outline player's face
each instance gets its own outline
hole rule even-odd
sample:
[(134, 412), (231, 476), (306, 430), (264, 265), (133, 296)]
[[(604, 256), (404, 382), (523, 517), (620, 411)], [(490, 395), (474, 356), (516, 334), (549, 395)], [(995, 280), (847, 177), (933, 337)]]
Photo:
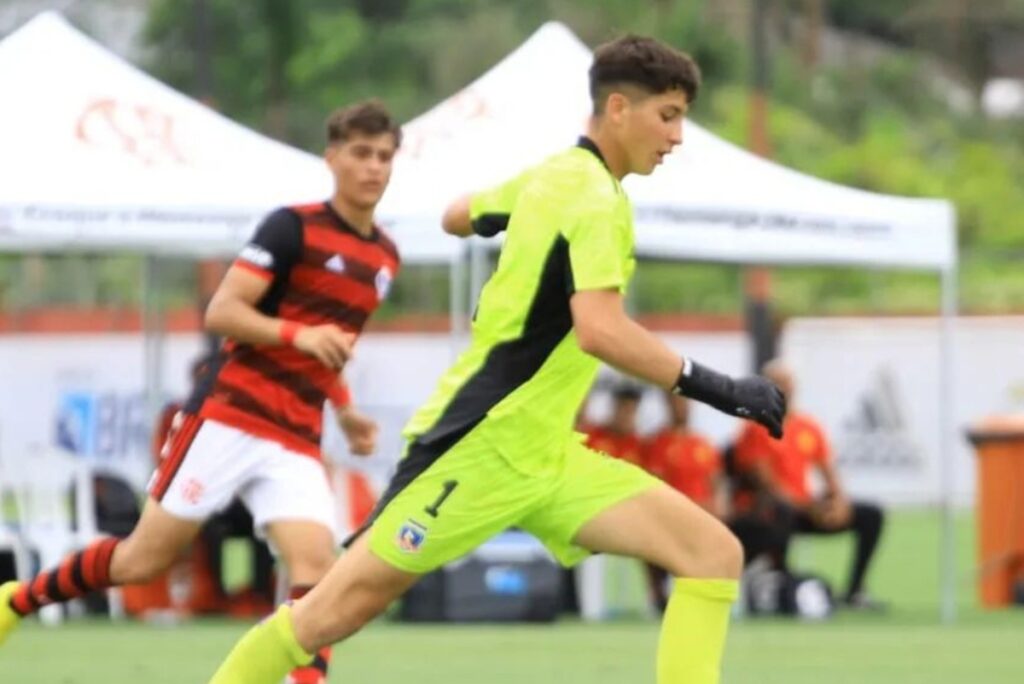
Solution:
[(626, 109), (621, 130), (623, 146), (629, 158), (630, 172), (648, 176), (677, 145), (681, 144), (683, 120), (688, 109), (688, 103), (685, 93), (681, 90), (672, 90), (663, 93), (632, 100)]
[(356, 132), (348, 140), (330, 145), (325, 152), (325, 159), (335, 179), (336, 192), (341, 199), (355, 207), (372, 210), (380, 200), (387, 187), (392, 171), (393, 160), (396, 150), (394, 137), (389, 133), (374, 135), (367, 135)]

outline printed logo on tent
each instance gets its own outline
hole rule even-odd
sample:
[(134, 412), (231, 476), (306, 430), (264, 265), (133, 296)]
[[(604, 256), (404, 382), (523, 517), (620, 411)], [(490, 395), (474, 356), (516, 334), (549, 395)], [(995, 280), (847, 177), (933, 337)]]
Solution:
[(160, 164), (184, 164), (189, 163), (176, 140), (175, 118), (167, 113), (142, 104), (124, 102), (112, 99), (101, 99), (88, 103), (78, 119), (75, 130), (76, 137), (85, 144), (107, 150), (120, 151), (135, 157), (148, 166)]
[(459, 133), (464, 133), (467, 125), (493, 116), (493, 110), (484, 97), (471, 89), (467, 88), (453, 96), (417, 122), (416, 126), (403, 128), (403, 143), (397, 154), (413, 158), (417, 158), (423, 155), (427, 146), (434, 145), (442, 145), (453, 138)]

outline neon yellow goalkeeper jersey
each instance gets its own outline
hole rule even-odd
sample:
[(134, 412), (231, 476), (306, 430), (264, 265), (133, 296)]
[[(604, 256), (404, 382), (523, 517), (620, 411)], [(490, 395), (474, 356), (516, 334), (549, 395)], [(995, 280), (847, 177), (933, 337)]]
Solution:
[(538, 471), (572, 438), (574, 418), (598, 371), (599, 361), (580, 350), (573, 328), (569, 300), (579, 290), (614, 289), (624, 293), (635, 267), (632, 207), (618, 180), (609, 171), (594, 144), (584, 137), (579, 144), (493, 189), (473, 196), (470, 214), (477, 232), (491, 234), (506, 226), (507, 233), (496, 270), (481, 294), (472, 328), (472, 342), (442, 378), (429, 400), (413, 417), (403, 433), (408, 440), (426, 444), (453, 443), (484, 420), (497, 450), (526, 471)]

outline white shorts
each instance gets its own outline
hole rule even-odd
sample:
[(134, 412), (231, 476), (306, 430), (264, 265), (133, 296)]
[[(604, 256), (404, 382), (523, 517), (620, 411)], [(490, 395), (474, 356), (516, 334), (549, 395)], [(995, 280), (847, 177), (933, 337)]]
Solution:
[(263, 537), (268, 523), (285, 520), (301, 520), (321, 523), (333, 532), (335, 540), (339, 540), (336, 512), (327, 472), (318, 460), (290, 450), (277, 442), (260, 438), (224, 424), (192, 415), (178, 414), (164, 450), (163, 459), (147, 487), (149, 493), (170, 514), (188, 520), (204, 520), (227, 507), (235, 497), (240, 498), (252, 514), (256, 532)]

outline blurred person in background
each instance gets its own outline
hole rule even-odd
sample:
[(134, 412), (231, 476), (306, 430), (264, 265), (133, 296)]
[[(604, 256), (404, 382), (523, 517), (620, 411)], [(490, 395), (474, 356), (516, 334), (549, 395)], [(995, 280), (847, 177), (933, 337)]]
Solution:
[[(782, 360), (773, 360), (764, 366), (763, 374), (778, 385), (786, 395), (789, 408), (784, 423), (784, 438), (774, 441), (766, 431), (745, 422), (735, 445), (736, 468), (752, 476), (774, 503), (780, 524), (788, 526), (793, 534), (832, 535), (853, 532), (855, 548), (846, 588), (841, 597), (842, 604), (853, 609), (879, 610), (885, 607), (865, 591), (865, 580), (883, 528), (884, 514), (877, 505), (850, 499), (842, 486), (824, 430), (810, 415), (792, 410), (795, 387), (793, 373)], [(818, 496), (812, 492), (811, 478), (819, 475), (824, 488)]]
[(629, 174), (650, 174), (682, 140), (682, 124), (700, 84), (700, 71), (690, 57), (652, 38), (628, 36), (597, 47), (589, 74), (593, 114), (579, 143), (496, 187), (455, 200), (443, 215), (443, 229), (457, 236), (506, 234), (497, 268), (480, 295), (469, 344), (404, 430), (407, 450), (369, 525), (353, 538), (330, 572), (310, 593), (247, 632), (211, 679), (211, 684), (275, 684), (291, 667), (308, 661), (319, 647), (353, 636), (424, 575), (464, 555), (507, 528), (517, 526), (539, 538), (563, 565), (571, 566), (595, 552), (614, 553), (662, 565), (677, 578), (663, 619), (656, 674), (660, 684), (717, 684), (730, 613), (742, 567), (742, 547), (722, 523), (641, 468), (584, 447), (572, 424), (603, 362), (627, 374), (706, 403), (726, 413), (759, 421), (780, 436), (785, 399), (777, 387), (761, 377), (731, 378), (678, 354), (627, 315), (623, 296), (634, 269), (632, 210), (620, 181)]
[(612, 410), (610, 418), (604, 423), (587, 425), (585, 431), (587, 438), (586, 444), (590, 448), (636, 465), (643, 467), (644, 447), (643, 441), (637, 431), (637, 413), (643, 394), (643, 388), (634, 382), (620, 382), (611, 390), (612, 402)]
[[(725, 519), (728, 514), (728, 491), (723, 477), (721, 455), (709, 440), (690, 429), (690, 399), (668, 392), (664, 394), (668, 419), (667, 424), (647, 441), (644, 450), (643, 466), (650, 472), (718, 519)], [(646, 563), (652, 601), (659, 612), (664, 612), (668, 602), (667, 583), (669, 573), (657, 565)]]
[[(667, 393), (665, 397), (669, 422), (662, 430), (651, 437), (646, 446), (644, 462), (648, 470), (685, 495), (717, 518), (724, 521), (743, 545), (745, 565), (765, 556), (771, 566), (781, 569), (784, 565), (783, 558), (791, 532), (789, 518), (781, 522), (752, 509), (734, 504), (736, 481), (729, 476), (727, 458), (706, 438), (690, 429), (690, 402), (686, 398)], [(659, 599), (663, 598), (664, 572), (655, 566), (649, 566), (649, 577), (652, 583), (652, 596), (656, 605), (661, 606)], [(736, 498), (742, 502), (742, 496)]]
[[(198, 534), (204, 522), (239, 496), (252, 513), (257, 532), (267, 537), (287, 570), (293, 599), (303, 596), (332, 565), (336, 547), (336, 510), (321, 455), (322, 416), (326, 400), (334, 404), (340, 427), (355, 455), (373, 453), (378, 425), (355, 408), (340, 374), (367, 319), (384, 300), (400, 265), (396, 247), (374, 222), (374, 211), (389, 182), (393, 160), (401, 141), (401, 130), (383, 105), (372, 100), (338, 110), (327, 119), (325, 161), (335, 180), (335, 193), (327, 201), (278, 209), (267, 216), (229, 269), (206, 310), (205, 327), (226, 339), (217, 359), (173, 423), (160, 466), (150, 481), (149, 496), (139, 523), (126, 539), (106, 538), (91, 545), (26, 583), (8, 583), (0, 587), (0, 641), (5, 639), (22, 618), (51, 603), (61, 602), (107, 587), (151, 580), (169, 567)], [(289, 675), (296, 684), (323, 684), (331, 651), (325, 646)]]

